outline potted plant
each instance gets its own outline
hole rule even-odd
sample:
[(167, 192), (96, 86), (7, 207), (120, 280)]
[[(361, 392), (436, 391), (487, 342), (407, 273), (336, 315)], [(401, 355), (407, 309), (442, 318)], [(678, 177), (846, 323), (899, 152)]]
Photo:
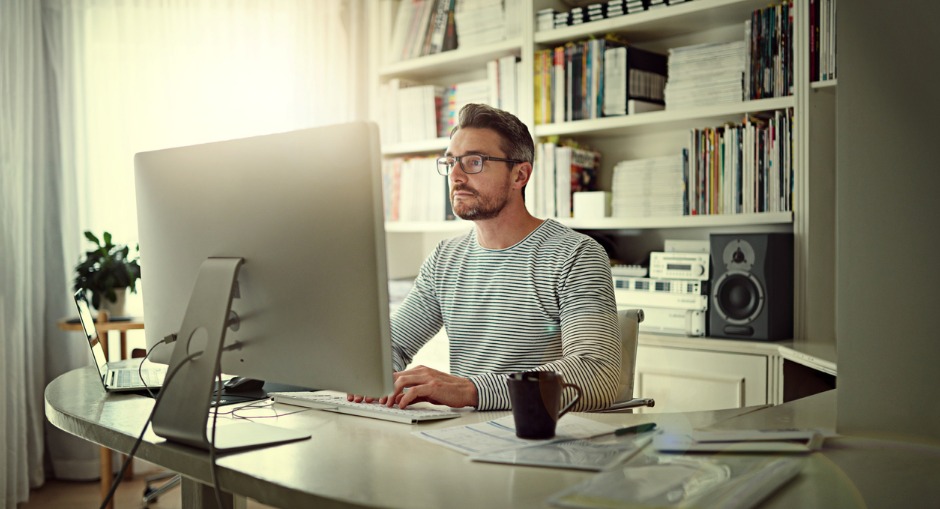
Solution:
[[(141, 275), (138, 256), (131, 258), (129, 246), (113, 244), (111, 233), (105, 231), (102, 237), (103, 243), (91, 231), (85, 231), (83, 236), (95, 245), (93, 249), (86, 251), (84, 258), (77, 266), (74, 284), (74, 291), (92, 292), (91, 303), (98, 310), (107, 309), (114, 315), (123, 315), (123, 304), (127, 288), (136, 293), (136, 283)], [(135, 253), (140, 250), (137, 246)]]

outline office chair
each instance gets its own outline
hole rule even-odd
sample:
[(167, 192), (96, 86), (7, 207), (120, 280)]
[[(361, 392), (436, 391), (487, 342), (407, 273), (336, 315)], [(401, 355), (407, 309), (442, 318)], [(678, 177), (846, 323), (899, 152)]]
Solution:
[(639, 324), (644, 318), (643, 309), (624, 309), (618, 311), (618, 317), (622, 346), (622, 366), (617, 401), (602, 412), (632, 411), (631, 409), (639, 407), (652, 407), (656, 404), (653, 398), (635, 398), (633, 394), (637, 348), (638, 344)]

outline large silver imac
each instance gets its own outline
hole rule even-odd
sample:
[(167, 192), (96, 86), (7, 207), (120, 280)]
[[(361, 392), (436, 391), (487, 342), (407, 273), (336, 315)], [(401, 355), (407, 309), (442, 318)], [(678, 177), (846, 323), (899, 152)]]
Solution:
[[(389, 394), (392, 389), (391, 355), (379, 137), (374, 123), (361, 122), (141, 153), (134, 158), (146, 341), (149, 348), (176, 333), (176, 342), (154, 348), (151, 358), (177, 370), (163, 390), (154, 413), (154, 432), (169, 439), (208, 449), (206, 423), (215, 375), (220, 368), (223, 373), (312, 388), (373, 395)], [(252, 446), (240, 437), (210, 444), (221, 449)]]

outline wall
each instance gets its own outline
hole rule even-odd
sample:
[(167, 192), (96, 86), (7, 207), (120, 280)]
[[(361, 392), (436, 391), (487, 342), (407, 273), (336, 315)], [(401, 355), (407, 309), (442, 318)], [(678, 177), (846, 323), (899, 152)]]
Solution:
[(935, 123), (940, 114), (936, 83), (936, 64), (940, 41), (934, 34), (940, 8), (933, 2), (857, 0), (838, 3), (837, 191), (836, 322), (839, 373), (838, 428), (841, 433), (888, 435), (915, 440), (940, 438), (940, 408), (935, 399), (940, 374), (940, 337), (937, 307), (940, 277), (936, 266), (940, 210), (940, 174)]

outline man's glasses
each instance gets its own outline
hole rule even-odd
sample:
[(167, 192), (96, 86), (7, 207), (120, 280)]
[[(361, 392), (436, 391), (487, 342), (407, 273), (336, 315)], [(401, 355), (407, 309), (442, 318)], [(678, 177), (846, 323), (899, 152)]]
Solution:
[(524, 162), (519, 160), (502, 158), (498, 157), (475, 154), (467, 154), (462, 156), (447, 156), (441, 157), (436, 160), (436, 165), (438, 173), (443, 176), (449, 176), (453, 171), (456, 165), (459, 163), (463, 172), (469, 174), (475, 174), (483, 171), (485, 161), (497, 161), (518, 164)]

